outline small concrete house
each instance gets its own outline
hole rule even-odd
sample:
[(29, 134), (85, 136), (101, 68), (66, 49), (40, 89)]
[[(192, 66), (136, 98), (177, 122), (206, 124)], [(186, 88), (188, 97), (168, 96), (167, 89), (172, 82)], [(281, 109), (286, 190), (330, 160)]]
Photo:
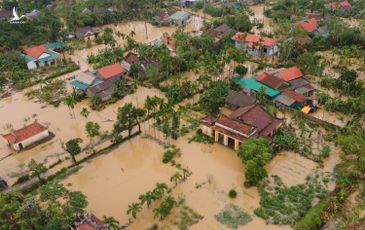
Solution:
[(87, 26), (85, 27), (80, 27), (76, 29), (75, 34), (76, 38), (81, 39), (85, 40), (83, 41), (88, 41), (93, 40), (97, 37), (97, 33), (94, 28), (90, 27), (92, 26)]
[(43, 44), (44, 45), (40, 45), (31, 47), (24, 49), (24, 54), (21, 55), (25, 58), (25, 59), (27, 63), (27, 66), (29, 70), (37, 68), (44, 66), (51, 65), (55, 64), (60, 55), (59, 53), (54, 51), (54, 50), (47, 48), (47, 46)]
[(19, 151), (36, 143), (46, 139), (50, 136), (50, 134), (47, 128), (37, 122), (20, 129), (10, 133), (3, 135), (3, 137), (7, 142), (8, 145), (12, 148), (17, 151)]
[(267, 37), (262, 37), (259, 35), (250, 34), (246, 34), (241, 32), (237, 32), (232, 38), (232, 39), (235, 43), (235, 47), (239, 49), (242, 49), (246, 50), (249, 55), (254, 56), (258, 56), (262, 55), (267, 56), (271, 56), (277, 53), (278, 51), (278, 47), (276, 43), (275, 39)]
[(189, 21), (191, 17), (191, 14), (187, 12), (183, 11), (178, 11), (176, 12), (169, 17), (169, 18), (174, 24), (179, 25), (186, 25)]

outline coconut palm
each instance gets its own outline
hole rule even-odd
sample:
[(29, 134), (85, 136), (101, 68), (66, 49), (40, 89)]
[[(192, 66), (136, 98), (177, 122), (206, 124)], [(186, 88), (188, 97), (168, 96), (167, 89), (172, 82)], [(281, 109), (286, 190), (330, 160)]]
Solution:
[(142, 210), (142, 208), (140, 203), (133, 203), (129, 205), (128, 206), (127, 214), (131, 214), (132, 216), (132, 217), (136, 219), (137, 214)]
[(84, 107), (81, 111), (80, 114), (81, 115), (86, 118), (87, 118), (90, 113), (87, 108)]
[(181, 173), (177, 172), (170, 177), (170, 181), (175, 183), (175, 186), (177, 186), (177, 184), (181, 183), (181, 182), (183, 179), (183, 175)]
[(167, 193), (168, 187), (165, 183), (158, 183), (160, 182), (156, 183), (156, 186), (154, 190), (153, 189), (153, 193), (157, 199), (159, 199), (163, 197), (165, 193), (166, 191)]
[(118, 221), (113, 217), (111, 217), (103, 216), (103, 220), (107, 225), (108, 223), (108, 229), (111, 230), (118, 230), (120, 229), (119, 224), (120, 224), (119, 221)]
[(63, 99), (64, 104), (68, 107), (70, 111), (72, 111), (73, 116), (75, 119), (74, 109), (75, 105), (77, 102), (75, 98), (71, 95), (68, 96), (64, 98)]

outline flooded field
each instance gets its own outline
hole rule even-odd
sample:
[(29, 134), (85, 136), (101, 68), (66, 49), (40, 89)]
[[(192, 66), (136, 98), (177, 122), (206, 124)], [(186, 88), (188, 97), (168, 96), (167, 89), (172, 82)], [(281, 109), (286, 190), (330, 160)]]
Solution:
[[(135, 94), (128, 95), (121, 100), (100, 112), (93, 111), (87, 119), (83, 117), (79, 114), (83, 107), (88, 107), (88, 100), (84, 100), (76, 105), (74, 111), (76, 118), (70, 116), (71, 111), (66, 106), (62, 104), (57, 108), (50, 105), (42, 104), (33, 100), (28, 100), (23, 92), (16, 93), (10, 97), (5, 98), (0, 101), (0, 116), (2, 119), (0, 123), (1, 133), (3, 134), (9, 132), (3, 128), (10, 123), (14, 129), (22, 128), (25, 123), (29, 124), (36, 119), (42, 124), (47, 125), (50, 131), (55, 134), (55, 138), (32, 149), (20, 153), (16, 153), (5, 159), (0, 162), (0, 173), (2, 177), (10, 183), (14, 182), (17, 172), (23, 171), (27, 167), (20, 168), (17, 166), (27, 164), (32, 157), (38, 161), (44, 162), (49, 165), (57, 161), (64, 151), (60, 144), (67, 141), (72, 138), (79, 137), (84, 139), (84, 144), (87, 144), (89, 139), (86, 137), (85, 128), (84, 128), (87, 121), (99, 122), (102, 131), (111, 130), (116, 114), (118, 108), (127, 102), (131, 102), (135, 105), (142, 107), (146, 97), (155, 95), (160, 97), (164, 97), (159, 90), (139, 87)], [(4, 141), (0, 141), (0, 158), (1, 158), (13, 152), (8, 147)], [(26, 123), (25, 119), (30, 119)], [(36, 114), (35, 118), (32, 117)]]
[[(138, 196), (152, 189), (156, 182), (164, 182), (174, 187), (169, 181), (169, 177), (174, 173), (176, 169), (161, 162), (164, 149), (155, 141), (139, 136), (123, 144), (117, 149), (107, 155), (99, 157), (85, 164), (80, 171), (66, 179), (64, 183), (69, 184), (72, 189), (79, 190), (88, 195), (89, 205), (88, 209), (99, 216), (106, 215), (112, 215), (123, 224), (127, 224), (130, 218), (126, 213), (128, 204), (138, 201)], [(240, 229), (291, 229), (285, 226), (266, 225), (262, 219), (255, 217), (253, 213), (254, 209), (259, 207), (260, 200), (257, 188), (247, 188), (243, 186), (245, 168), (233, 150), (218, 144), (208, 145), (193, 143), (189, 144), (187, 139), (189, 135), (171, 143), (181, 149), (182, 156), (175, 159), (193, 173), (185, 182), (172, 189), (172, 196), (185, 198), (185, 204), (204, 217), (198, 224), (192, 226), (191, 229), (225, 229), (225, 227), (215, 220), (214, 215), (220, 212), (227, 204), (232, 203), (238, 206), (251, 215), (254, 219)], [(282, 153), (275, 157), (267, 167), (269, 175), (277, 175), (281, 177), (284, 183), (289, 186), (304, 183), (307, 176), (312, 175), (315, 171), (332, 172), (334, 166), (339, 160), (338, 151), (334, 151), (322, 169), (318, 164), (295, 153)], [(142, 211), (129, 229), (146, 229), (156, 222), (153, 218), (153, 209), (159, 203), (157, 202), (149, 208), (144, 207)], [(161, 222), (158, 222), (159, 226), (171, 227), (174, 217), (170, 217)], [(235, 189), (238, 193), (237, 199), (229, 199), (228, 194), (229, 189)], [(153, 131), (144, 129), (147, 126), (142, 126), (145, 133), (150, 133), (154, 137)]]

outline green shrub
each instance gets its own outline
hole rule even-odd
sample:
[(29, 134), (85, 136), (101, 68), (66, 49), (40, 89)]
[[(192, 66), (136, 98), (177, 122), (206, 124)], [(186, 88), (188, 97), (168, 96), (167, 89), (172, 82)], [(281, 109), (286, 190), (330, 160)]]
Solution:
[(237, 196), (237, 192), (233, 189), (231, 189), (228, 194), (229, 197), (232, 198), (236, 198)]
[(317, 229), (321, 227), (322, 226), (322, 222), (321, 217), (320, 219), (321, 214), (327, 206), (327, 199), (321, 200), (318, 204), (311, 208), (303, 218), (298, 223), (295, 228), (297, 230), (308, 230)]
[(20, 176), (15, 183), (16, 184), (18, 184), (28, 181), (30, 178), (29, 174), (25, 174), (25, 175)]

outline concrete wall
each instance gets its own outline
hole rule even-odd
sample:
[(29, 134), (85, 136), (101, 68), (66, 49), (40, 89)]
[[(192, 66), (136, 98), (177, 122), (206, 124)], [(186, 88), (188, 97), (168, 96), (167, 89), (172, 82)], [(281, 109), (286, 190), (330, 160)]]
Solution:
[(21, 150), (20, 145), (21, 144), (23, 148), (25, 148), (35, 143), (36, 142), (46, 138), (49, 136), (49, 132), (48, 130), (44, 130), (44, 131), (38, 134), (23, 141), (19, 143), (12, 145), (13, 148), (17, 151)]
[(33, 61), (31, 61), (27, 63), (27, 66), (29, 70), (37, 68), (37, 66), (35, 62)]

